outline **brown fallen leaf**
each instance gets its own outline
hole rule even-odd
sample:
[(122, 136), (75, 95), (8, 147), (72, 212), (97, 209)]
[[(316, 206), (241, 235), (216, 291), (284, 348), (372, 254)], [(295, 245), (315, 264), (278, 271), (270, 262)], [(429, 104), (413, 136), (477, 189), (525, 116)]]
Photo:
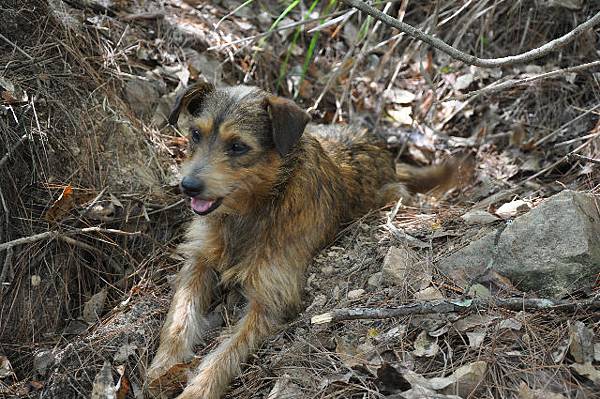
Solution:
[(116, 399), (125, 399), (127, 395), (130, 390), (130, 383), (125, 373), (125, 365), (121, 365), (116, 367), (118, 373), (119, 373), (120, 377), (115, 388), (116, 390)]
[(73, 209), (74, 207), (73, 189), (71, 185), (67, 185), (63, 190), (59, 197), (44, 214), (44, 219), (50, 222), (55, 222), (59, 221)]

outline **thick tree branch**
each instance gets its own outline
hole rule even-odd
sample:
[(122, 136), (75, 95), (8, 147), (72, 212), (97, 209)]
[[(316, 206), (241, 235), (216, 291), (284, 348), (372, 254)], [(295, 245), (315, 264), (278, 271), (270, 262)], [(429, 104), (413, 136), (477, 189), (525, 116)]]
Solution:
[(341, 0), (345, 3), (364, 12), (381, 21), (404, 32), (413, 37), (426, 43), (458, 60), (470, 65), (474, 65), (479, 67), (492, 68), (527, 62), (540, 58), (551, 52), (552, 52), (572, 41), (588, 29), (600, 23), (600, 12), (595, 15), (587, 21), (577, 26), (570, 32), (535, 49), (516, 55), (490, 59), (484, 59), (473, 56), (456, 49), (439, 39), (429, 35), (414, 27), (385, 14), (360, 0)]
[(596, 299), (577, 301), (543, 299), (507, 298), (509, 299), (492, 298), (488, 299), (458, 300), (456, 301), (444, 300), (414, 303), (392, 308), (386, 308), (340, 309), (312, 317), (311, 324), (320, 324), (345, 320), (368, 319), (380, 319), (406, 316), (409, 315), (458, 312), (493, 307), (516, 311), (527, 310), (551, 310), (572, 311), (579, 308), (600, 309), (600, 300)]

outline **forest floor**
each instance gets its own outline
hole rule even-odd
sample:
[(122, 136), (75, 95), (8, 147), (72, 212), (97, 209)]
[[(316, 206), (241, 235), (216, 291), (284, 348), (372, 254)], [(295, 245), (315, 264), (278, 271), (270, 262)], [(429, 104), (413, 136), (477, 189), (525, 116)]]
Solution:
[[(597, 67), (564, 72), (484, 94), (468, 95), (496, 82), (528, 79), (562, 68), (598, 61), (600, 28), (591, 29), (563, 48), (533, 62), (490, 69), (468, 66), (335, 1), (279, 3), (273, 0), (257, 0), (245, 5), (236, 1), (26, 0), (8, 0), (0, 18), (0, 129), (0, 197), (3, 208), (0, 245), (25, 237), (25, 241), (0, 251), (0, 397), (88, 397), (104, 364), (118, 398), (143, 398), (144, 373), (153, 353), (171, 294), (170, 283), (181, 262), (175, 249), (192, 214), (177, 191), (177, 167), (185, 156), (186, 138), (165, 121), (178, 90), (202, 78), (220, 85), (252, 84), (293, 99), (310, 112), (314, 123), (350, 123), (376, 132), (398, 155), (398, 161), (422, 166), (470, 153), (476, 167), (454, 191), (438, 197), (419, 195), (411, 206), (391, 204), (346, 227), (334, 242), (318, 254), (308, 269), (303, 312), (252, 355), (227, 397), (232, 398), (574, 398), (600, 398), (600, 317), (593, 309), (516, 311), (492, 305), (458, 312), (315, 323), (312, 317), (343, 308), (391, 308), (412, 302), (446, 299), (465, 304), (474, 298), (544, 297), (544, 293), (492, 271), (479, 281), (459, 281), (438, 267), (451, 253), (510, 223), (558, 192), (568, 189), (598, 196), (600, 192), (600, 75)], [(379, 8), (469, 53), (486, 59), (530, 50), (566, 33), (600, 11), (600, 6), (577, 1), (515, 2), (485, 0), (447, 2), (408, 0), (378, 4)], [(593, 281), (565, 289), (562, 299), (584, 301), (596, 298), (600, 287)], [(236, 318), (220, 306), (214, 312), (215, 323)], [(210, 345), (197, 348), (199, 358), (217, 343), (209, 339)]]

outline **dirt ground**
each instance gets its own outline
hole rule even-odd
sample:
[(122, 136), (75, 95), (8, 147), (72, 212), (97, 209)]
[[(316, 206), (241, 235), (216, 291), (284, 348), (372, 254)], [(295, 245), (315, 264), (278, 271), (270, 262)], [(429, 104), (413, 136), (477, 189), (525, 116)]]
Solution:
[[(253, 84), (294, 99), (319, 123), (349, 123), (377, 132), (398, 155), (398, 161), (424, 166), (449, 157), (470, 154), (476, 166), (455, 191), (434, 197), (419, 194), (411, 205), (390, 204), (345, 227), (335, 242), (319, 253), (308, 269), (303, 311), (250, 358), (227, 398), (600, 398), (600, 318), (595, 310), (516, 312), (493, 306), (461, 312), (314, 324), (310, 318), (341, 308), (390, 308), (416, 301), (441, 299), (465, 301), (465, 284), (438, 271), (439, 260), (508, 222), (500, 217), (485, 226), (468, 224), (461, 216), (476, 208), (494, 215), (502, 205), (520, 198), (533, 206), (565, 188), (600, 195), (600, 89), (598, 68), (572, 72), (467, 99), (463, 95), (501, 80), (524, 79), (565, 67), (597, 61), (600, 29), (591, 29), (560, 50), (530, 63), (490, 69), (468, 66), (336, 2), (238, 2), (93, 0), (89, 2), (52, 0), (4, 0), (0, 14), (0, 201), (0, 245), (27, 236), (25, 243), (0, 251), (0, 397), (89, 398), (93, 383), (106, 361), (118, 398), (143, 398), (144, 372), (153, 354), (171, 293), (170, 283), (182, 260), (175, 249), (192, 214), (177, 191), (177, 167), (185, 155), (186, 138), (164, 120), (178, 90), (200, 79), (224, 85)], [(562, 1), (505, 1), (413, 2), (409, 0), (377, 5), (391, 15), (431, 33), (468, 53), (487, 59), (525, 51), (565, 34), (600, 11), (594, 2)], [(537, 297), (538, 293), (521, 291), (520, 283), (493, 274), (477, 285), (480, 297)], [(220, 305), (214, 311), (215, 330), (197, 350), (199, 358), (215, 345), (219, 326), (238, 317)], [(413, 268), (399, 281), (386, 273), (386, 260), (398, 251), (408, 257)], [(597, 297), (598, 283), (569, 295), (573, 301)]]

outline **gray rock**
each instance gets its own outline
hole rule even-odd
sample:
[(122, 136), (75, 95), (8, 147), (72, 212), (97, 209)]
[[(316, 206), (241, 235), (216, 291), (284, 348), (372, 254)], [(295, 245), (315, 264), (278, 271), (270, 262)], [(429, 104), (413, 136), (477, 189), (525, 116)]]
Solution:
[(188, 64), (204, 77), (209, 82), (217, 85), (221, 82), (223, 71), (221, 63), (216, 59), (200, 53), (190, 48), (186, 48), (184, 51)]
[[(591, 194), (566, 190), (545, 201), (529, 212), (517, 218), (505, 228), (498, 241), (497, 252), (493, 265), (494, 270), (507, 277), (520, 289), (540, 291), (541, 294), (559, 297), (575, 289), (591, 287), (594, 283), (595, 275), (600, 272), (600, 217), (596, 203), (600, 198)], [(482, 272), (493, 256), (496, 231), (492, 231), (466, 247), (438, 262), (438, 268), (459, 283), (466, 283), (470, 277)]]
[(125, 87), (125, 97), (129, 105), (137, 117), (143, 117), (148, 115), (154, 110), (155, 106), (159, 99), (160, 91), (153, 81), (140, 78), (136, 78), (128, 81)]
[(377, 273), (373, 273), (369, 278), (367, 283), (369, 287), (379, 288), (382, 283), (382, 272), (375, 272)]
[(427, 287), (431, 280), (431, 272), (425, 263), (421, 262), (419, 255), (413, 250), (407, 247), (390, 247), (384, 259), (382, 270), (382, 281), (389, 285), (398, 285), (407, 287), (412, 292), (421, 290)]

